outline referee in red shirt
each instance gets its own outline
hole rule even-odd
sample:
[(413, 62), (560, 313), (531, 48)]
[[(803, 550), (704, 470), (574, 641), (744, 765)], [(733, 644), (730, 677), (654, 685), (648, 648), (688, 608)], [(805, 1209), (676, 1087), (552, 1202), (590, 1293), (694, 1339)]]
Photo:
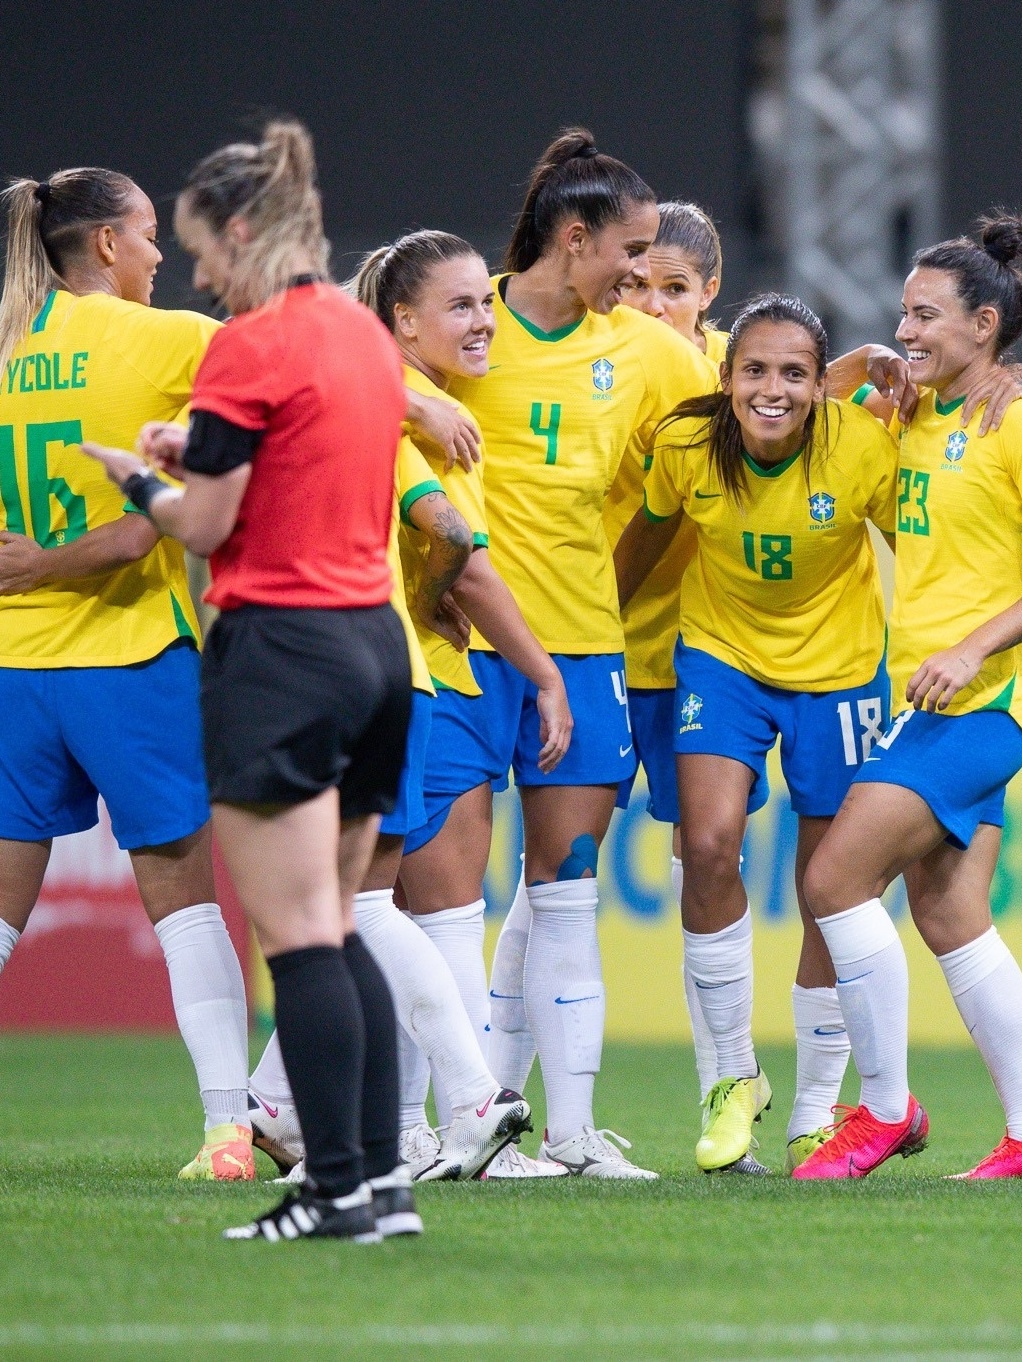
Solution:
[(299, 123), (268, 124), (260, 145), (231, 145), (205, 158), (191, 174), (177, 204), (174, 229), (194, 263), (194, 284), (222, 298), (233, 318), (214, 338), (197, 376), (189, 434), (164, 427), (146, 433), (146, 447), (164, 467), (184, 477), (185, 489), (171, 488), (133, 456), (89, 446), (137, 507), (195, 552), (211, 558), (212, 586), (206, 598), (222, 611), (207, 640), (201, 676), (206, 759), (216, 836), (274, 976), (279, 1041), (306, 1145), (306, 1183), (269, 1214), (225, 1234), (231, 1238), (344, 1237), (371, 1243), (386, 1234), (421, 1232), (406, 1167), (399, 1163), (396, 1022), (384, 977), (355, 932), (353, 900), (369, 864), (381, 816), (395, 805), (411, 699), (408, 653), (400, 621), (388, 603), (392, 584), (386, 554), (392, 507), (394, 458), (406, 407), (398, 349), (378, 319), (326, 281), (327, 255), (311, 140)]

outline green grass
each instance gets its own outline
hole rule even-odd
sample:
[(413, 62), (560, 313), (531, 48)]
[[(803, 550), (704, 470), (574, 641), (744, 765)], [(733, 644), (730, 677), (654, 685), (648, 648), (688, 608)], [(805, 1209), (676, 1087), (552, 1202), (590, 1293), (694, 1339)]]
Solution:
[[(699, 1125), (690, 1052), (673, 1048), (607, 1046), (596, 1115), (634, 1140), (634, 1156), (666, 1174), (658, 1184), (634, 1185), (575, 1180), (522, 1184), (435, 1185), (419, 1191), (427, 1235), (370, 1249), (328, 1242), (273, 1245), (225, 1243), (218, 1230), (271, 1203), (277, 1188), (184, 1185), (174, 1173), (194, 1152), (198, 1113), (188, 1060), (172, 1039), (7, 1037), (0, 1039), (4, 1132), (0, 1169), (0, 1358), (550, 1358), (963, 1357), (1022, 1356), (1022, 1301), (1017, 1272), (1022, 1184), (965, 1185), (941, 1180), (986, 1154), (1000, 1136), (1000, 1111), (984, 1069), (972, 1051), (920, 1051), (913, 1057), (913, 1086), (931, 1112), (932, 1148), (856, 1184), (802, 1186), (783, 1179), (708, 1178), (695, 1172), (691, 1154)], [(761, 1055), (775, 1088), (775, 1107), (762, 1124), (762, 1158), (780, 1168), (794, 1053), (780, 1048)]]

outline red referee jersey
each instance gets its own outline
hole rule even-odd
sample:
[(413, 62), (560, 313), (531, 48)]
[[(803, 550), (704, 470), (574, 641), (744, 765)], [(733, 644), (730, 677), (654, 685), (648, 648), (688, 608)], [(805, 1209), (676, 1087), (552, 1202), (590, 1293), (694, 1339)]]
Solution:
[(333, 285), (315, 282), (290, 288), (262, 307), (235, 317), (213, 337), (197, 376), (191, 405), (250, 430), (264, 432), (253, 459), (252, 472), (231, 537), (210, 557), (212, 584), (206, 599), (223, 610), (251, 603), (288, 607), (350, 608), (382, 605), (393, 589), (386, 553), (391, 521), (395, 454), (406, 406), (399, 352), (391, 336), (376, 317)]

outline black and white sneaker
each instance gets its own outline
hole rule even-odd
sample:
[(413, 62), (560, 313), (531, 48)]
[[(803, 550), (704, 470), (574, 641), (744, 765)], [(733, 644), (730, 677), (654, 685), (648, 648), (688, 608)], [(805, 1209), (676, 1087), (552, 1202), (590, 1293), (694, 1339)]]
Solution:
[(416, 1235), (423, 1233), (423, 1223), (416, 1210), (412, 1184), (411, 1168), (402, 1162), (388, 1175), (370, 1180), (373, 1210), (377, 1228), (383, 1238), (405, 1235)]
[(450, 1180), (466, 1180), (479, 1177), (499, 1151), (524, 1132), (532, 1130), (530, 1106), (521, 1095), (509, 1089), (497, 1089), (478, 1107), (470, 1107), (453, 1118), (444, 1136), (439, 1153), (433, 1163), (418, 1175), (415, 1181)]
[(225, 1229), (222, 1237), (232, 1240), (250, 1240), (262, 1238), (272, 1243), (310, 1237), (346, 1238), (361, 1244), (380, 1243), (383, 1237), (376, 1224), (372, 1189), (366, 1181), (351, 1194), (338, 1198), (322, 1198), (315, 1195), (307, 1186), (297, 1193), (288, 1193), (280, 1204), (266, 1215), (246, 1225)]

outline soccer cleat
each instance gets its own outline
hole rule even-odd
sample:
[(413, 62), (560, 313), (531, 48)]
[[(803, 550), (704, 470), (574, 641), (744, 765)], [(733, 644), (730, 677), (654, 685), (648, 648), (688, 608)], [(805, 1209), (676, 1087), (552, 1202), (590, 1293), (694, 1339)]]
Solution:
[(826, 1142), (833, 1137), (834, 1126), (827, 1126), (796, 1137), (788, 1142), (785, 1159), (785, 1173), (790, 1175)]
[(1013, 1139), (1007, 1133), (995, 1149), (971, 1170), (952, 1176), (952, 1180), (974, 1180), (1017, 1177), (1022, 1177), (1022, 1140)]
[(532, 1131), (530, 1107), (522, 1096), (508, 1089), (497, 1089), (478, 1107), (470, 1107), (453, 1118), (444, 1137), (439, 1153), (432, 1163), (418, 1175), (416, 1181), (451, 1180), (466, 1180), (478, 1177), (501, 1149), (525, 1131)]
[(703, 1129), (695, 1151), (697, 1165), (706, 1173), (730, 1167), (748, 1155), (753, 1142), (752, 1126), (771, 1105), (772, 1094), (769, 1082), (761, 1069), (753, 1078), (721, 1078), (710, 1090), (703, 1102)]
[(436, 1132), (428, 1125), (420, 1124), (401, 1131), (399, 1135), (398, 1149), (401, 1160), (410, 1167), (413, 1180), (434, 1163), (440, 1153), (441, 1141)]
[(539, 1155), (539, 1162), (552, 1161), (563, 1165), (572, 1175), (623, 1180), (657, 1180), (659, 1175), (652, 1171), (641, 1168), (631, 1163), (611, 1141), (615, 1141), (625, 1149), (631, 1149), (631, 1143), (608, 1129), (595, 1130), (585, 1126), (581, 1134), (555, 1145), (550, 1144), (545, 1133)]
[(485, 1180), (500, 1179), (543, 1178), (567, 1176), (569, 1170), (562, 1164), (551, 1161), (534, 1159), (522, 1153), (512, 1142), (498, 1153), (480, 1176)]
[(305, 1161), (303, 1158), (286, 1174), (271, 1180), (275, 1184), (292, 1185), (302, 1186), (306, 1180), (305, 1169)]
[(294, 1105), (287, 1103), (268, 1103), (249, 1090), (248, 1097), (249, 1116), (252, 1122), (252, 1144), (267, 1154), (276, 1164), (282, 1174), (287, 1174), (304, 1156), (304, 1142)]
[(719, 1174), (731, 1175), (736, 1174), (740, 1175), (767, 1176), (771, 1175), (771, 1170), (760, 1162), (752, 1151), (759, 1148), (758, 1142), (753, 1138), (750, 1145), (750, 1151), (734, 1163), (715, 1170)]
[(832, 1127), (825, 1128), (831, 1135), (807, 1159), (793, 1170), (792, 1177), (801, 1180), (863, 1178), (896, 1153), (906, 1157), (921, 1151), (926, 1145), (929, 1127), (927, 1114), (915, 1098), (910, 1095), (907, 1114), (903, 1121), (892, 1123), (879, 1122), (863, 1105), (853, 1108), (838, 1105), (834, 1110), (842, 1113)]
[(383, 1238), (406, 1235), (417, 1235), (423, 1233), (423, 1223), (416, 1210), (410, 1168), (402, 1162), (389, 1175), (369, 1180), (372, 1191), (372, 1205), (377, 1228)]
[(212, 1128), (206, 1132), (204, 1143), (195, 1158), (177, 1173), (181, 1180), (246, 1181), (255, 1179), (255, 1167), (252, 1149), (252, 1133), (244, 1126), (227, 1123)]
[(383, 1236), (376, 1224), (372, 1189), (366, 1181), (350, 1195), (337, 1198), (322, 1198), (315, 1195), (307, 1186), (297, 1193), (289, 1192), (278, 1206), (266, 1215), (246, 1225), (225, 1229), (223, 1238), (233, 1240), (250, 1240), (262, 1238), (272, 1243), (311, 1237), (342, 1238), (365, 1244), (381, 1242)]

